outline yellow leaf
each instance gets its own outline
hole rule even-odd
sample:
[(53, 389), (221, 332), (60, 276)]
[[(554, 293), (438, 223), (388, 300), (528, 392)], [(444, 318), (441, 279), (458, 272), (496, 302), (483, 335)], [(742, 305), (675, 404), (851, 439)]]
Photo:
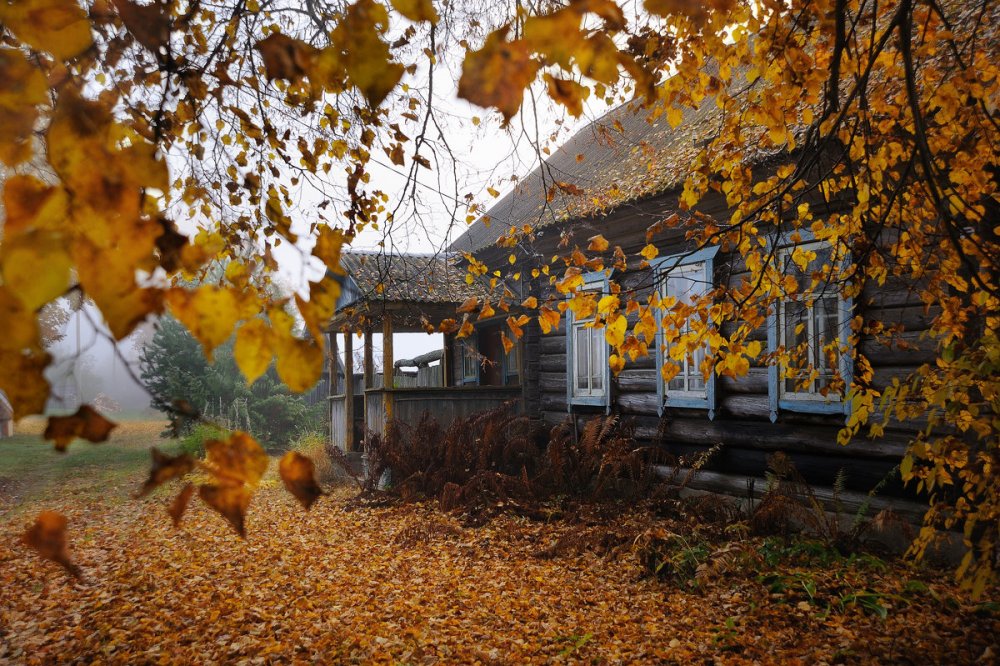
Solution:
[(514, 346), (514, 342), (510, 340), (506, 334), (501, 331), (501, 342), (505, 353), (509, 354), (511, 350)]
[(41, 228), (55, 230), (65, 223), (68, 216), (66, 192), (62, 188), (48, 185), (33, 176), (27, 175), (11, 175), (3, 184), (3, 204), (6, 215), (4, 234), (8, 241), (15, 235), (30, 228)]
[(659, 251), (654, 244), (648, 244), (641, 250), (640, 255), (648, 261), (653, 259), (659, 255)]
[(321, 260), (328, 269), (338, 274), (343, 274), (343, 270), (340, 265), (340, 259), (345, 239), (344, 233), (341, 229), (337, 229), (326, 226), (319, 227), (319, 232), (316, 243), (313, 249), (312, 254)]
[[(0, 351), (20, 351), (29, 348), (39, 348), (38, 329), (34, 315), (8, 290), (6, 286), (0, 285), (0, 319), (3, 323), (4, 329), (3, 333), (0, 337)], [(5, 371), (0, 368), (0, 375)]]
[(199, 487), (199, 495), (203, 501), (214, 509), (224, 517), (241, 537), (245, 538), (245, 515), (253, 494), (242, 485), (230, 485), (206, 484)]
[[(13, 49), (0, 49), (0, 161), (10, 166), (14, 166), (30, 158), (34, 150), (32, 138), (37, 118), (36, 106), (47, 101), (48, 85), (43, 74), (25, 58), (24, 54)], [(0, 13), (5, 5), (0, 3)]]
[(616, 295), (605, 295), (600, 298), (597, 305), (598, 312), (602, 314), (607, 314), (618, 309), (620, 304), (619, 297)]
[(92, 45), (90, 22), (83, 7), (75, 0), (21, 0), (12, 4), (0, 3), (0, 20), (20, 39), (35, 49), (48, 52), (60, 60), (69, 60), (81, 53)]
[(252, 436), (243, 432), (235, 432), (225, 440), (210, 440), (205, 442), (205, 465), (213, 477), (221, 483), (230, 484), (244, 484), (252, 488), (257, 486), (267, 469), (270, 459), (266, 452)]
[(672, 128), (677, 128), (683, 121), (683, 110), (675, 106), (671, 106), (667, 111), (667, 119)]
[(24, 305), (27, 310), (34, 311), (64, 293), (69, 286), (71, 259), (64, 246), (65, 240), (61, 234), (42, 230), (32, 230), (5, 241), (0, 248), (0, 273), (6, 286)]
[(625, 336), (628, 326), (627, 319), (623, 314), (618, 314), (608, 321), (605, 327), (605, 336), (608, 343), (614, 347), (620, 347), (624, 342)]
[(315, 342), (292, 338), (282, 340), (278, 338), (276, 367), (279, 377), (293, 392), (301, 393), (310, 390), (319, 380), (326, 360), (322, 349)]
[(235, 362), (246, 379), (248, 384), (253, 384), (267, 369), (273, 358), (273, 343), (271, 330), (263, 319), (251, 319), (243, 324), (237, 332), (234, 348)]
[(543, 333), (547, 334), (554, 329), (558, 329), (561, 317), (560, 312), (544, 306), (542, 306), (539, 311), (538, 320)]
[(307, 302), (297, 293), (295, 299), (298, 309), (304, 320), (309, 331), (315, 340), (322, 340), (325, 327), (336, 310), (336, 304), (340, 294), (340, 284), (329, 277), (325, 277), (318, 282), (310, 282), (310, 297)]
[[(334, 31), (332, 38), (334, 45), (323, 52), (339, 59), (350, 80), (362, 93), (372, 107), (377, 107), (398, 83), (404, 71), (403, 65), (391, 61), (388, 45), (382, 38), (388, 27), (388, 14), (386, 8), (373, 0), (359, 0), (348, 8), (344, 18)], [(336, 49), (336, 53), (330, 53), (332, 49)]]
[(412, 21), (417, 22), (427, 21), (434, 25), (438, 22), (439, 18), (431, 0), (391, 0), (392, 6), (401, 14)]
[(625, 364), (625, 360), (623, 357), (616, 354), (611, 354), (609, 357), (609, 365), (611, 369), (616, 377), (624, 368)]
[(207, 358), (211, 359), (213, 350), (231, 336), (238, 319), (237, 299), (230, 290), (212, 285), (204, 285), (194, 290), (175, 288), (167, 292), (167, 301), (173, 313), (188, 329), (195, 338), (201, 343)]
[(15, 420), (30, 414), (39, 414), (43, 412), (49, 395), (49, 385), (43, 373), (50, 360), (50, 356), (42, 351), (34, 349), (26, 352), (0, 350), (0, 391), (4, 392), (12, 405)]

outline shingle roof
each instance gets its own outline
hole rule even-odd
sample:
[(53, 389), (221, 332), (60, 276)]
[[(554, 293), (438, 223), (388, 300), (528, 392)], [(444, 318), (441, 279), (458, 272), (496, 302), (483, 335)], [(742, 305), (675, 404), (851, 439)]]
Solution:
[(338, 308), (360, 302), (451, 303), (460, 303), (472, 296), (481, 296), (479, 288), (466, 284), (466, 269), (457, 266), (451, 255), (437, 254), (409, 254), (391, 255), (383, 252), (350, 250), (341, 255), (341, 266), (354, 281), (345, 286)]
[[(671, 189), (681, 183), (692, 160), (718, 125), (721, 112), (711, 99), (706, 99), (698, 109), (685, 109), (683, 121), (677, 129), (670, 126), (665, 114), (650, 121), (650, 112), (633, 102), (621, 105), (580, 130), (546, 160), (543, 166), (537, 167), (448, 247), (450, 251), (465, 252), (476, 251), (494, 243), (511, 227), (530, 224), (537, 228), (569, 219), (587, 217), (607, 212), (621, 204)], [(556, 180), (577, 187), (582, 193), (569, 194), (556, 185)], [(554, 199), (546, 203), (546, 195), (554, 186)]]

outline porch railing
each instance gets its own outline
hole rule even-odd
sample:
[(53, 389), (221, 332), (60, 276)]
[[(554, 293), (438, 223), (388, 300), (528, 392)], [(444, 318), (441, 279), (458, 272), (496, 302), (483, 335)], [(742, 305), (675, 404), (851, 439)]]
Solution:
[[(478, 412), (494, 408), (512, 400), (517, 401), (516, 409), (524, 409), (520, 403), (522, 387), (516, 386), (499, 387), (489, 386), (469, 387), (401, 388), (391, 389), (392, 416), (395, 420), (415, 426), (424, 412), (428, 412), (445, 427), (457, 418), (464, 418)], [(365, 428), (372, 432), (383, 433), (386, 421), (383, 397), (386, 389), (370, 389), (365, 391)]]

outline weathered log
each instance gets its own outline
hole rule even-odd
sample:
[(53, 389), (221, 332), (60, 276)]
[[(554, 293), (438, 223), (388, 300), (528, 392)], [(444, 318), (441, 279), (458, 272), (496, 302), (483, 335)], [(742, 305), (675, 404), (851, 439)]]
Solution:
[(618, 387), (621, 393), (649, 392), (656, 393), (657, 389), (657, 371), (653, 369), (637, 369), (628, 367), (617, 376)]
[(567, 357), (565, 351), (565, 347), (563, 347), (562, 353), (546, 353), (540, 354), (539, 367), (540, 371), (553, 372), (567, 372)]
[(547, 335), (542, 335), (539, 342), (539, 345), (542, 356), (550, 354), (561, 354), (565, 355), (566, 351), (566, 340), (564, 332), (560, 329), (559, 333), (553, 332)]
[(735, 378), (724, 376), (718, 378), (718, 386), (725, 393), (756, 394), (762, 394), (766, 395), (768, 391), (768, 369), (765, 367), (752, 367), (746, 375)]

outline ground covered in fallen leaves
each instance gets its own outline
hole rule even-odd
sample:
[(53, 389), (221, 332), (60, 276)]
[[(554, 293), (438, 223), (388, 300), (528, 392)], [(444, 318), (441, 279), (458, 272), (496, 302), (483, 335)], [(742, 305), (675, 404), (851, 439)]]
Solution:
[[(973, 602), (959, 595), (945, 578), (868, 557), (843, 558), (815, 544), (738, 536), (727, 543), (699, 539), (677, 523), (643, 513), (587, 509), (551, 523), (503, 514), (482, 527), (470, 527), (429, 505), (358, 506), (348, 488), (321, 499), (308, 514), (270, 475), (251, 505), (245, 542), (218, 515), (197, 502), (177, 530), (166, 516), (167, 492), (131, 501), (144, 473), (138, 469), (134, 479), (125, 474), (112, 477), (103, 492), (34, 498), (8, 510), (0, 531), (0, 663), (190, 663), (211, 661), (241, 663), (646, 663), (995, 663), (1000, 649), (1000, 606), (988, 600)], [(63, 512), (69, 520), (70, 554), (85, 576), (80, 582), (19, 544), (20, 535), (42, 507)], [(659, 544), (658, 563), (650, 564), (650, 544)]]

